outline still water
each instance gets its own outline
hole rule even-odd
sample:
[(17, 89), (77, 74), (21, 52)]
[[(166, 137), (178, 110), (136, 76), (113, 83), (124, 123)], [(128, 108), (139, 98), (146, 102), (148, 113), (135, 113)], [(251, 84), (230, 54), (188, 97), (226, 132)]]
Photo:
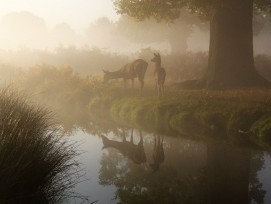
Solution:
[(271, 159), (268, 153), (243, 146), (237, 146), (221, 141), (213, 141), (201, 142), (187, 139), (180, 137), (170, 137), (143, 132), (135, 129), (124, 129), (119, 135), (111, 132), (104, 135), (104, 137), (91, 135), (80, 130), (75, 131), (73, 135), (68, 138), (73, 141), (79, 141), (80, 145), (80, 151), (83, 152), (79, 158), (85, 173), (84, 177), (85, 181), (81, 182), (75, 187), (74, 191), (88, 199), (72, 199), (69, 203), (97, 203), (101, 204), (114, 203), (184, 203), (264, 203), (271, 203)]

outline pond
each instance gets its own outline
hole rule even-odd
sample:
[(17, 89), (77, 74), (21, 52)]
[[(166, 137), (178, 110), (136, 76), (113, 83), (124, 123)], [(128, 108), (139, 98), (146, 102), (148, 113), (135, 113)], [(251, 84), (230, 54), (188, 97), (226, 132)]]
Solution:
[(206, 141), (196, 141), (180, 137), (175, 137), (144, 132), (137, 129), (119, 128), (118, 133), (114, 132), (109, 132), (103, 136), (89, 134), (79, 129), (75, 131), (68, 139), (80, 142), (80, 150), (83, 152), (79, 158), (85, 173), (84, 177), (84, 181), (76, 185), (74, 191), (80, 195), (84, 195), (86, 199), (73, 198), (69, 203), (99, 203), (103, 204), (112, 203), (199, 203), (271, 203), (271, 164), (271, 159), (268, 153), (242, 145), (236, 145), (223, 141), (212, 140)]

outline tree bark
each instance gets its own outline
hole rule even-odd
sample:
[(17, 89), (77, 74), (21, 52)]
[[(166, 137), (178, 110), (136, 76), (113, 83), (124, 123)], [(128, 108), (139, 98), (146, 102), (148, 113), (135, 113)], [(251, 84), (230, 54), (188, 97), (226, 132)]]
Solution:
[(214, 6), (213, 15), (210, 24), (210, 34), (209, 57), (209, 62), (207, 71), (203, 81), (205, 82), (208, 88), (233, 88), (256, 87), (268, 86), (269, 82), (263, 78), (257, 73), (254, 65), (253, 46), (253, 30), (252, 26), (253, 10), (253, 0), (221, 0)]

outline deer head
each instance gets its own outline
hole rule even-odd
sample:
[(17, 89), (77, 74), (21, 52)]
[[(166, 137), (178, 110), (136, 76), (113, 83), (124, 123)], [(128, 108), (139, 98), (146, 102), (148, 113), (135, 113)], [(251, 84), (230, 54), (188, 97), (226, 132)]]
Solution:
[(159, 53), (155, 54), (157, 53), (154, 53), (154, 57), (150, 60), (153, 62), (159, 64), (161, 64), (161, 57)]
[(105, 83), (109, 81), (107, 80), (110, 80), (110, 72), (105, 70), (103, 70), (104, 74), (104, 81)]

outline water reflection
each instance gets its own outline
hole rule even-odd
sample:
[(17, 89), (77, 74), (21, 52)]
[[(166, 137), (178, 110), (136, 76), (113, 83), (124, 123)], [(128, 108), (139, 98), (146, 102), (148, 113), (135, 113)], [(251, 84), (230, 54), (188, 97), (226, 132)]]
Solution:
[[(269, 156), (264, 158), (264, 152), (252, 149), (251, 147), (236, 145), (223, 141), (209, 139), (205, 141), (195, 141), (186, 139), (179, 137), (168, 137), (165, 135), (154, 133), (147, 133), (143, 131), (120, 126), (115, 124), (110, 121), (99, 120), (95, 122), (88, 118), (84, 122), (72, 123), (65, 123), (70, 131), (75, 131), (75, 136), (78, 127), (85, 132), (89, 133), (89, 146), (97, 146), (96, 153), (88, 148), (84, 149), (83, 151), (89, 152), (89, 157), (93, 158), (88, 171), (93, 172), (92, 168), (97, 169), (97, 174), (89, 176), (98, 179), (96, 185), (92, 184), (88, 191), (100, 192), (101, 195), (107, 193), (110, 197), (115, 199), (108, 203), (164, 203), (196, 203), (194, 204), (205, 203), (209, 204), (216, 203), (242, 203), (246, 204), (253, 203), (271, 203), (270, 196), (265, 196), (270, 194), (264, 186), (268, 186), (271, 181), (259, 180), (261, 171), (264, 167), (265, 159), (271, 160)], [(99, 200), (99, 203), (104, 203), (101, 196), (96, 198), (97, 194), (91, 193), (93, 200)], [(103, 135), (99, 141), (96, 135)], [(91, 161), (86, 159), (86, 163)], [(104, 187), (111, 188), (106, 190)], [(94, 163), (97, 159), (98, 163)]]
[[(264, 199), (265, 193), (259, 180), (257, 174), (263, 167), (264, 162), (262, 153), (257, 153), (248, 147), (235, 146), (222, 141), (209, 141), (205, 143), (198, 142), (176, 138), (164, 137), (160, 135), (155, 135), (143, 134), (140, 130), (137, 136), (138, 142), (136, 146), (133, 142), (135, 138), (132, 130), (130, 143), (126, 141), (118, 142), (109, 139), (103, 136), (103, 144), (107, 147), (115, 147), (107, 149), (107, 153), (102, 155), (101, 162), (101, 166), (99, 174), (100, 184), (105, 185), (113, 185), (117, 187), (116, 197), (122, 203), (211, 203), (245, 203), (264, 203)], [(145, 156), (144, 162), (134, 159), (132, 155), (139, 154)]]
[[(200, 192), (200, 188), (201, 182), (198, 181), (199, 176), (204, 165), (205, 151), (204, 145), (188, 141), (180, 140), (176, 138), (165, 138), (168, 140), (164, 140), (161, 136), (144, 135), (144, 147), (147, 157), (147, 164), (143, 165), (137, 165), (129, 159), (125, 160), (122, 154), (117, 151), (109, 150), (107, 154), (104, 154), (102, 158), (99, 178), (102, 185), (114, 185), (117, 187), (116, 196), (121, 202), (119, 203), (180, 203), (190, 201), (192, 197), (202, 201), (201, 197), (195, 197), (196, 193), (194, 192)], [(149, 165), (154, 163), (153, 157), (154, 153), (160, 155), (156, 161), (158, 163), (157, 167), (155, 175)], [(164, 161), (160, 169), (158, 165), (162, 162), (161, 157), (161, 149), (167, 157)]]
[(122, 142), (117, 141), (108, 139), (108, 138), (102, 135), (101, 138), (102, 136), (103, 145), (104, 145), (103, 149), (111, 147), (112, 148), (114, 148), (121, 152), (122, 154), (130, 159), (135, 163), (138, 164), (145, 163), (146, 161), (146, 155), (144, 150), (143, 143), (142, 131), (141, 130), (139, 131), (140, 137), (140, 142), (139, 140), (138, 144), (134, 144), (133, 137), (133, 129), (131, 130), (130, 141), (126, 141), (126, 136), (124, 133), (122, 136)]
[(150, 164), (151, 169), (152, 167), (153, 172), (154, 172), (158, 171), (161, 163), (164, 162), (165, 157), (163, 145), (163, 136), (158, 135), (154, 134), (154, 140), (153, 157), (153, 163)]
[(247, 147), (239, 147), (223, 142), (215, 141), (217, 142), (209, 142), (207, 145), (207, 175), (209, 188), (208, 203), (230, 203), (251, 203), (252, 201), (258, 203), (263, 203), (265, 193), (262, 188), (257, 177), (257, 171), (261, 170), (263, 166), (262, 154), (253, 154), (252, 150)]

